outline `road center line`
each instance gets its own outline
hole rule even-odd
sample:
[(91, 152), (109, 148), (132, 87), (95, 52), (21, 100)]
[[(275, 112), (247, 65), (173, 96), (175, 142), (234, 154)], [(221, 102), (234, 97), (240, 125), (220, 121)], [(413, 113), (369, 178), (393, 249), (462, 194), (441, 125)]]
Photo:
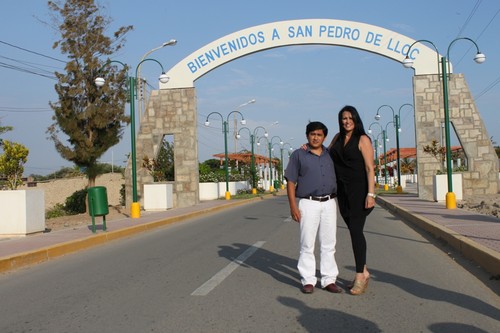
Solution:
[(206, 296), (210, 292), (217, 286), (226, 278), (247, 259), (260, 248), (264, 245), (265, 241), (258, 241), (250, 247), (233, 261), (224, 268), (217, 273), (210, 279), (194, 291), (191, 295), (194, 296)]

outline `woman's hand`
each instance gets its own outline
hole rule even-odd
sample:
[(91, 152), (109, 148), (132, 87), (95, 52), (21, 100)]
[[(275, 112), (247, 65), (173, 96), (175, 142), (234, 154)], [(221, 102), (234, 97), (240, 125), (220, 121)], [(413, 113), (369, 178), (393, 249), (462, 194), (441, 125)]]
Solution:
[(365, 201), (365, 209), (367, 209), (371, 208), (375, 206), (375, 198), (371, 196), (367, 195)]

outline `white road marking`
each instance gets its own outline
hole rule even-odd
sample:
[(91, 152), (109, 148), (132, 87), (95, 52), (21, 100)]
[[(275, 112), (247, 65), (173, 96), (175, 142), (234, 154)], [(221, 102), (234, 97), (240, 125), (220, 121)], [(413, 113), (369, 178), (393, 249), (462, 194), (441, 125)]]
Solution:
[(265, 241), (258, 241), (249, 248), (233, 261), (224, 268), (217, 273), (210, 279), (194, 291), (191, 295), (194, 296), (206, 296), (210, 292), (217, 286), (222, 283), (225, 278), (226, 278), (247, 259), (260, 248), (264, 245)]

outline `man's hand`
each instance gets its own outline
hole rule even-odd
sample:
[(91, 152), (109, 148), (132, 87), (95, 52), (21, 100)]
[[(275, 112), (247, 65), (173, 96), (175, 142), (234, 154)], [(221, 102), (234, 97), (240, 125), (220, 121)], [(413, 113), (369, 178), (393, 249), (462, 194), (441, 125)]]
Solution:
[(300, 210), (295, 207), (290, 209), (292, 210), (290, 211), (292, 219), (297, 222), (300, 223), (301, 217)]

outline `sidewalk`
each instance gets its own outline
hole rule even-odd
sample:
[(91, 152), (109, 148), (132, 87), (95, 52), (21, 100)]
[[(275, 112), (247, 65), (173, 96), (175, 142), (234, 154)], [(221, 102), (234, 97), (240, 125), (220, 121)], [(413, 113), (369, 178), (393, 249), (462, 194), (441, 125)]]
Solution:
[[(98, 230), (94, 235), (88, 227), (57, 231), (18, 238), (5, 239), (0, 238), (0, 273), (26, 266), (43, 262), (56, 257), (88, 248), (114, 240), (191, 218), (268, 198), (274, 198), (269, 195), (264, 197), (242, 200), (215, 200), (202, 202), (192, 207), (178, 208), (162, 212), (141, 212), (141, 218), (137, 219), (126, 218), (118, 220), (107, 221), (107, 231)], [(466, 257), (472, 260), (494, 275), (500, 275), (500, 219), (459, 209), (450, 210), (446, 209), (444, 203), (438, 203), (419, 199), (416, 194), (408, 194), (382, 195), (377, 197), (377, 203), (392, 213), (444, 240), (459, 251)], [(96, 224), (100, 225), (102, 219), (96, 218)], [(286, 195), (286, 191), (280, 191), (278, 195)], [(89, 226), (92, 220), (89, 216)]]
[(490, 216), (472, 212), (462, 209), (447, 209), (444, 202), (442, 203), (419, 199), (416, 193), (408, 194), (385, 194), (377, 196), (377, 203), (390, 212), (430, 233), (435, 237), (443, 240), (467, 258), (473, 261), (495, 276), (500, 276), (500, 219)]

